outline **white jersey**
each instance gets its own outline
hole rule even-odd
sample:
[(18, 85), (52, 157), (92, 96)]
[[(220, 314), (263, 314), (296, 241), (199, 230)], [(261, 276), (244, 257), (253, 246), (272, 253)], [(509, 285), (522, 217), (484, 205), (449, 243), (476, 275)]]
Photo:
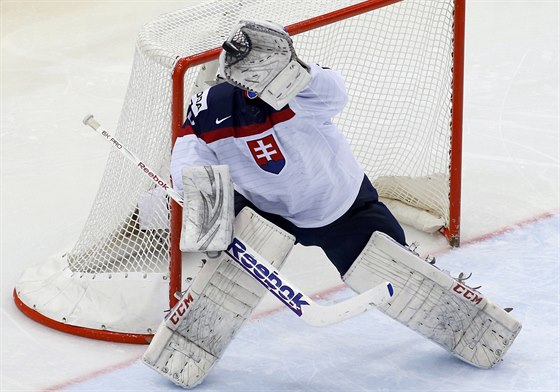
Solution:
[(363, 170), (355, 159), (347, 142), (342, 134), (330, 120), (346, 106), (347, 98), (342, 78), (337, 72), (310, 64), (311, 83), (283, 108), (277, 111), (253, 95), (227, 83), (216, 85), (194, 96), (187, 111), (187, 117), (182, 134), (176, 141), (171, 158), (171, 171), (174, 187), (182, 194), (181, 168), (190, 165), (228, 165), (236, 190), (261, 210), (281, 216), (302, 228), (308, 228), (325, 226), (343, 215), (353, 203), (359, 191), (364, 175)]

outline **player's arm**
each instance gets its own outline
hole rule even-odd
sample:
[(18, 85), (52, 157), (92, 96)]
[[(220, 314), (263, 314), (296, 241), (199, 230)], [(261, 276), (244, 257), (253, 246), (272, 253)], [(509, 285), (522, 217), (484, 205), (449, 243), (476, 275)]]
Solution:
[(266, 21), (242, 20), (233, 30), (228, 38), (224, 43), (219, 59), (220, 74), (227, 82), (243, 89), (256, 92), (261, 99), (277, 110), (281, 109), (309, 84), (311, 77), (308, 66), (297, 57), (292, 40), (282, 26)]
[(348, 101), (348, 97), (343, 79), (339, 72), (334, 70), (322, 67), (316, 64), (309, 64), (309, 71), (312, 79), (309, 84), (301, 91), (297, 95), (290, 103), (290, 107), (295, 110), (303, 110), (311, 112), (316, 117), (328, 119), (332, 118), (343, 110)]
[(181, 250), (185, 252), (203, 252), (224, 250), (230, 243), (233, 235), (234, 197), (233, 185), (229, 173), (228, 165), (220, 165), (216, 156), (206, 143), (198, 137), (196, 128), (197, 124), (196, 118), (191, 106), (187, 111), (187, 119), (183, 128), (184, 132), (182, 136), (177, 139), (172, 152), (170, 169), (174, 187), (183, 197), (184, 201), (182, 217), (182, 228), (180, 244)]
[(255, 21), (241, 21), (224, 43), (220, 59), (220, 74), (230, 83), (244, 89), (256, 92), (260, 98), (278, 111), (289, 102), (292, 108), (310, 111), (318, 119), (329, 119), (341, 112), (348, 100), (343, 80), (339, 73), (333, 70), (323, 68), (316, 64), (308, 64), (298, 58), (291, 39), (281, 26), (269, 22)]
[(183, 193), (182, 171), (184, 167), (195, 166), (210, 166), (219, 164), (217, 157), (204, 140), (200, 139), (197, 135), (197, 126), (191, 103), (187, 110), (187, 118), (182, 130), (182, 135), (179, 136), (174, 144), (171, 156), (170, 170), (174, 188), (180, 193)]

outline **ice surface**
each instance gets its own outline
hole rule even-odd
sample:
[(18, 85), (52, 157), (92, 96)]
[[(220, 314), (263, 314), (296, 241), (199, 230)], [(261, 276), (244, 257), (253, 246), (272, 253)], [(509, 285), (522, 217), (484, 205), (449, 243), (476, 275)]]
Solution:
[[(374, 311), (344, 323), (324, 329), (311, 329), (288, 312), (266, 313), (277, 305), (269, 297), (259, 310), (262, 316), (247, 325), (199, 390), (485, 390), (550, 391), (559, 389), (559, 223), (557, 214), (559, 209), (559, 5), (558, 1), (470, 0), (467, 5), (462, 226), (463, 248), (450, 252), (442, 238), (406, 230), (409, 238), (421, 241), (421, 252), (438, 253), (438, 262), (453, 271), (473, 271), (473, 282), (483, 284), (484, 293), (501, 305), (515, 307), (514, 315), (522, 321), (524, 329), (501, 365), (482, 372), (448, 356), (443, 350)], [(63, 334), (32, 322), (13, 305), (12, 288), (25, 268), (67, 248), (76, 242), (97, 189), (110, 146), (80, 123), (84, 115), (91, 112), (109, 128), (117, 121), (128, 79), (136, 35), (141, 25), (161, 14), (199, 1), (103, 2), (99, 1), (57, 2), (31, 1), (1, 3), (2, 39), (1, 187), (1, 391), (63, 389), (83, 390), (167, 390), (175, 387), (138, 362), (144, 347), (94, 341)], [(318, 250), (300, 248), (289, 258), (284, 272), (308, 293), (331, 292), (328, 301), (350, 295), (347, 291), (331, 290), (341, 282)], [(538, 221), (501, 235), (492, 235), (532, 220)]]
[[(468, 391), (555, 391), (560, 387), (558, 361), (560, 348), (558, 279), (560, 268), (558, 257), (560, 215), (552, 217), (485, 241), (465, 246), (439, 257), (437, 264), (457, 275), (460, 271), (473, 272), (469, 283), (482, 286), (481, 292), (502, 306), (513, 307), (513, 314), (523, 325), (523, 329), (502, 363), (489, 370), (477, 369), (451, 356), (444, 350), (378, 312), (373, 311), (327, 328), (309, 327), (287, 310), (247, 323), (208, 377), (196, 391), (367, 391), (375, 390), (398, 391), (449, 391), (457, 388)], [(139, 391), (150, 390), (181, 389), (137, 361), (129, 366), (67, 387), (71, 391), (104, 391), (108, 385)], [(352, 294), (346, 288), (328, 300), (338, 300)]]

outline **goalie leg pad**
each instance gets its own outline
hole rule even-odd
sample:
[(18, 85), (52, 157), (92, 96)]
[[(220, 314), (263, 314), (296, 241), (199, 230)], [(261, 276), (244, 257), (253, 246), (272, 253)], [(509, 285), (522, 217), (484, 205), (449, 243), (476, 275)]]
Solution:
[[(223, 252), (215, 259), (209, 259), (194, 280), (191, 286), (163, 321), (143, 357), (145, 363), (178, 385), (189, 389), (200, 383), (219, 359), (242, 325), (250, 316), (266, 292), (265, 288)], [(236, 218), (234, 227), (235, 235), (247, 242), (258, 252), (269, 260), (277, 269), (282, 266), (294, 244), (294, 237), (277, 227), (248, 208), (244, 208)]]
[(491, 368), (501, 360), (521, 329), (521, 324), (506, 312), (476, 290), (468, 287), (419, 257), (381, 232), (375, 232), (361, 254), (343, 278), (346, 284), (357, 292), (362, 292), (386, 280), (391, 281), (395, 287), (396, 295), (380, 308), (382, 312), (433, 341), (462, 360), (481, 368)]

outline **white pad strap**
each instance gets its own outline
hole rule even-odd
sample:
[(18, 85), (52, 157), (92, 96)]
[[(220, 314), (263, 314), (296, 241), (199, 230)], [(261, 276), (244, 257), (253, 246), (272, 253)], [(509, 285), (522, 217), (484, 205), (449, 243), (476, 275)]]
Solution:
[(226, 249), (233, 237), (234, 202), (234, 190), (227, 165), (218, 165), (214, 166), (190, 166), (182, 168), (182, 175), (184, 190), (184, 201), (182, 221), (182, 230), (180, 242), (180, 249), (185, 252), (197, 252), (220, 251)]
[[(161, 324), (143, 358), (144, 362), (158, 372), (182, 387), (191, 388), (200, 383), (221, 356), (241, 326), (250, 316), (266, 292), (265, 288), (228, 257), (223, 251), (217, 258), (208, 260), (194, 280), (191, 286)], [(246, 207), (240, 212), (235, 221), (235, 235), (249, 244), (258, 252), (269, 260), (277, 269), (282, 266), (294, 244), (295, 238)]]
[(294, 49), (292, 40), (285, 30), (281, 26), (271, 22), (244, 20), (235, 27), (228, 38), (224, 43), (219, 59), (220, 73), (228, 82), (243, 89), (256, 92), (260, 98), (277, 110), (281, 109), (305, 87), (309, 84), (311, 77), (305, 64), (298, 59)]
[(459, 358), (477, 367), (490, 368), (500, 361), (521, 329), (521, 324), (479, 292), (462, 284), (402, 246), (383, 233), (375, 232), (361, 254), (343, 278), (346, 284), (357, 292), (362, 292), (386, 280), (391, 281), (395, 287), (396, 295), (385, 304), (380, 306), (381, 311), (438, 344)]

